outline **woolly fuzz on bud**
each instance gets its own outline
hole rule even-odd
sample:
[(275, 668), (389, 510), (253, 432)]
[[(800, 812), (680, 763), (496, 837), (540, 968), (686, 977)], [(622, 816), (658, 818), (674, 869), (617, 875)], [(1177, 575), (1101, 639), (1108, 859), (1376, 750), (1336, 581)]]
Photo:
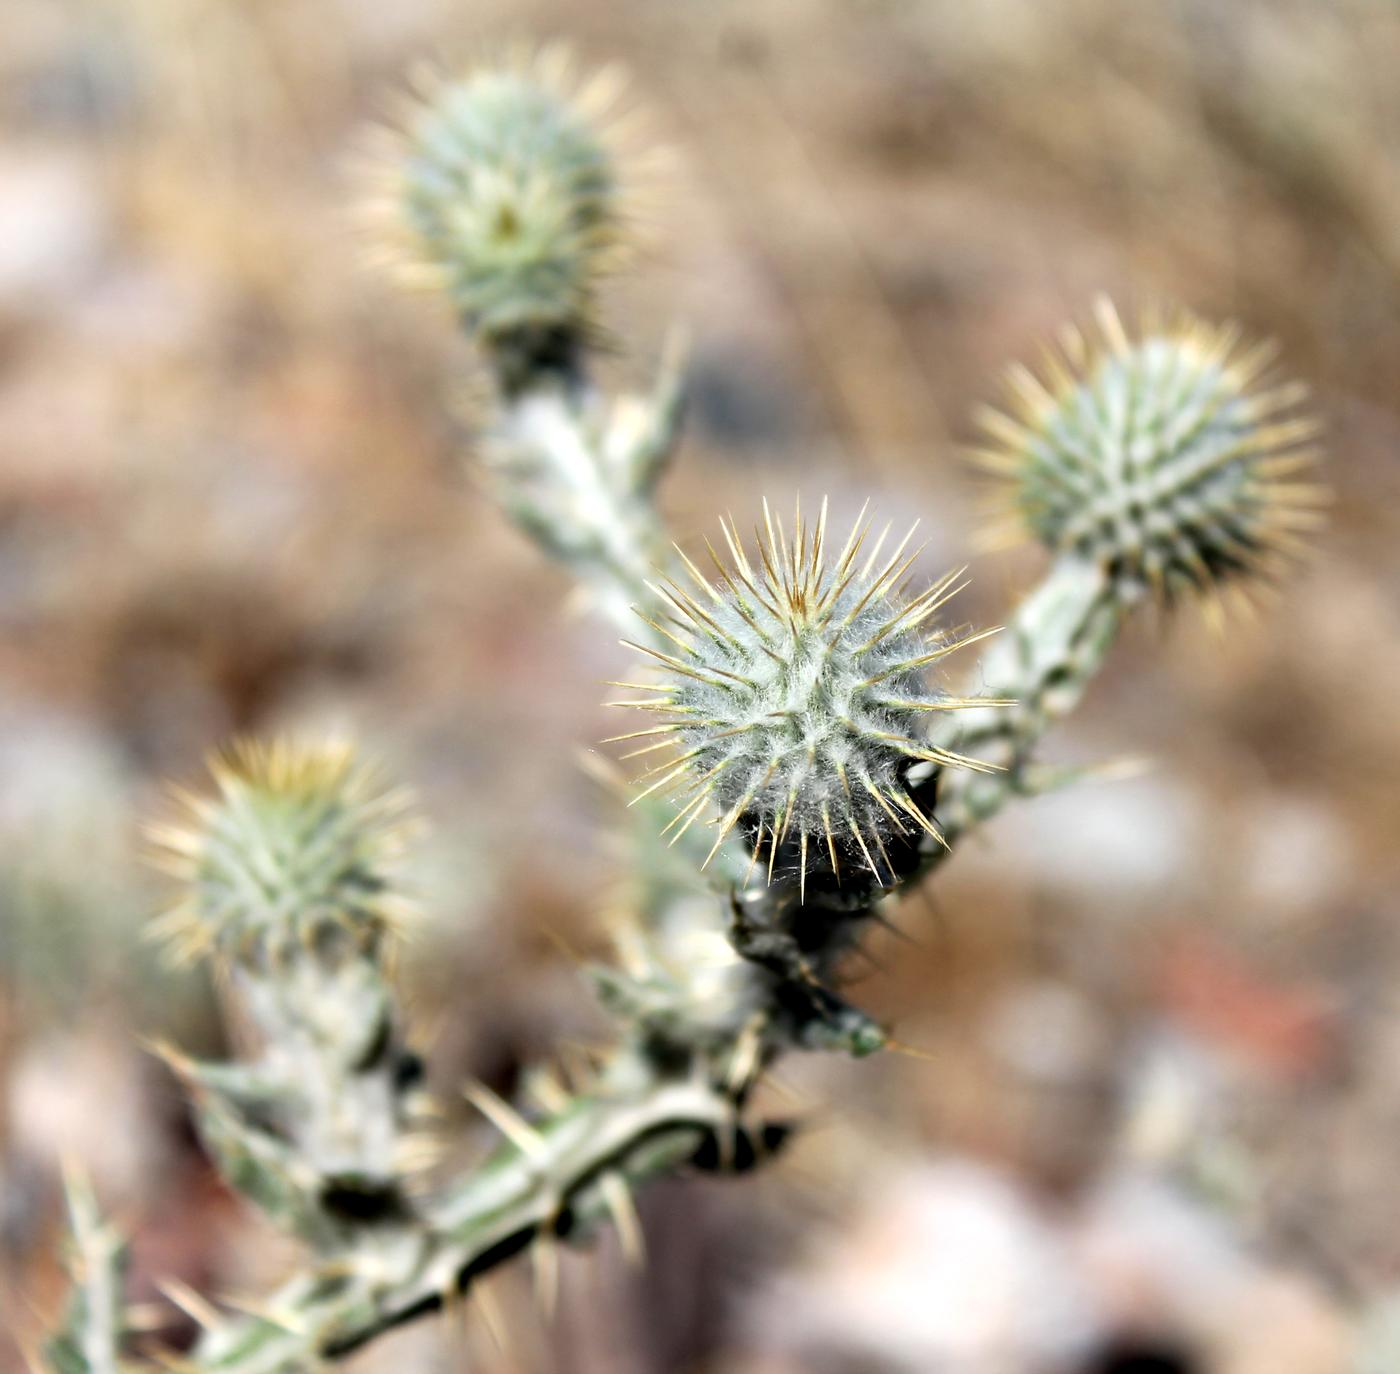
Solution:
[(391, 236), (407, 253), (396, 254), (407, 275), (446, 291), (468, 329), (491, 347), (542, 352), (591, 330), (594, 291), (599, 277), (614, 267), (624, 238), (624, 196), (614, 144), (619, 121), (614, 116), (622, 84), (613, 69), (580, 81), (565, 50), (550, 47), (529, 58), (478, 68), (456, 82), (428, 76), (418, 80), (418, 97), (381, 165), (382, 201), (402, 227)]
[(935, 663), (986, 634), (949, 635), (933, 626), (933, 618), (959, 588), (956, 572), (909, 599), (903, 589), (918, 552), (907, 552), (914, 529), (887, 551), (888, 526), (873, 542), (863, 511), (836, 557), (828, 556), (826, 502), (815, 524), (804, 525), (799, 508), (792, 537), (764, 506), (765, 528), (752, 564), (732, 524), (720, 522), (733, 564), (726, 568), (710, 545), (718, 581), (707, 578), (682, 552), (692, 589), (669, 579), (654, 590), (669, 609), (658, 619), (642, 616), (656, 637), (652, 644), (631, 644), (660, 664), (667, 681), (639, 685), (656, 697), (615, 703), (657, 712), (666, 722), (616, 739), (641, 741), (636, 756), (671, 747), (680, 755), (652, 769), (644, 795), (675, 785), (679, 812), (669, 827), (677, 838), (704, 815), (718, 828), (710, 856), (737, 825), (749, 840), (755, 864), (766, 847), (768, 877), (795, 866), (804, 889), (809, 868), (819, 864), (840, 879), (843, 857), (868, 871), (881, 886), (896, 881), (889, 843), (938, 835), (934, 823), (912, 794), (908, 775), (914, 767), (988, 766), (927, 742), (924, 725), (931, 714), (990, 703), (946, 694), (927, 679)]
[(1241, 573), (1268, 575), (1303, 547), (1300, 534), (1317, 526), (1324, 490), (1299, 478), (1315, 462), (1316, 423), (1296, 413), (1305, 391), (1270, 379), (1271, 346), (1242, 347), (1234, 327), (1216, 327), (1184, 314), (1146, 313), (1134, 335), (1126, 330), (1110, 302), (1096, 302), (1096, 336), (1068, 327), (1060, 351), (1046, 349), (1042, 377), (1019, 365), (1007, 375), (1008, 413), (986, 408), (979, 419), (990, 445), (974, 451), (974, 459), (1008, 483), (1016, 520), (1055, 552), (1074, 552), (1105, 565), (1126, 592), (1148, 587), (1166, 601), (1182, 590), (1209, 591), (1222, 578)]
[(299, 948), (325, 954), (339, 948), (371, 953), (405, 906), (388, 881), (405, 833), (406, 796), (385, 790), (372, 770), (358, 764), (349, 745), (310, 747), (242, 741), (209, 762), (218, 795), (207, 799), (177, 792), (188, 818), (182, 823), (150, 826), (159, 864), (188, 885), (188, 897), (156, 925), (153, 933), (169, 941), (177, 959), (187, 961), (215, 949), (253, 967), (277, 962)]

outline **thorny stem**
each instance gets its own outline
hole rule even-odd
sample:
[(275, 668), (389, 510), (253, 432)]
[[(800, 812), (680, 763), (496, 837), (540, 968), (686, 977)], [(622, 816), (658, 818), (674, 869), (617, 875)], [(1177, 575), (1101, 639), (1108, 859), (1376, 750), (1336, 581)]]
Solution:
[(381, 1333), (469, 1294), (472, 1280), (522, 1251), (584, 1236), (614, 1205), (613, 1182), (635, 1183), (691, 1163), (713, 1163), (727, 1147), (734, 1168), (752, 1159), (756, 1145), (745, 1137), (746, 1158), (733, 1153), (735, 1120), (728, 1099), (695, 1074), (659, 1076), (653, 1067), (622, 1054), (614, 1062), (600, 1087), (521, 1139), (507, 1144), (467, 1179), (426, 1207), (413, 1221), (367, 1237), (354, 1265), (326, 1265), (319, 1274), (297, 1276), (268, 1304), (267, 1315), (210, 1332), (195, 1354), (199, 1369), (265, 1374), (299, 1365), (313, 1355), (332, 1358), (348, 1354)]
[(677, 445), (682, 415), (681, 340), (675, 335), (668, 342), (653, 392), (649, 397), (624, 396), (610, 406), (579, 365), (537, 372), (529, 382), (503, 392), (500, 418), (487, 443), (487, 468), (497, 499), (513, 521), (552, 556), (564, 563), (597, 598), (600, 610), (625, 632), (636, 633), (639, 623), (630, 609), (653, 601), (647, 582), (667, 559), (665, 533), (653, 499), (655, 488)]
[(69, 1268), (72, 1285), (63, 1327), (46, 1346), (45, 1355), (56, 1374), (118, 1374), (118, 1352), (125, 1326), (122, 1301), (123, 1249), (115, 1230), (101, 1222), (91, 1190), (83, 1179), (71, 1175), (66, 1183), (71, 1228)]
[[(964, 711), (956, 722), (943, 722), (943, 732), (957, 741), (957, 748), (999, 766), (997, 773), (952, 770), (945, 776), (936, 814), (949, 842), (979, 822), (988, 819), (1015, 797), (1033, 795), (1046, 789), (1033, 770), (1034, 750), (1049, 727), (1076, 707), (1086, 688), (1102, 667), (1130, 608), (1103, 567), (1074, 556), (1062, 556), (1018, 609), (1007, 627), (993, 639), (976, 668), (976, 687), (992, 696), (1013, 698), (1014, 706)], [(950, 851), (934, 845), (930, 858), (936, 863)]]

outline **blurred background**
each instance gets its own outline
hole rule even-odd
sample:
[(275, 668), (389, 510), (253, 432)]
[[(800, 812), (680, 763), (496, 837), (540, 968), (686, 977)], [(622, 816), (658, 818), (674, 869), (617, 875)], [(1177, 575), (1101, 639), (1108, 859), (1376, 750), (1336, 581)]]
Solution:
[(354, 155), (419, 57), (461, 61), (517, 36), (568, 38), (588, 63), (621, 59), (673, 162), (640, 263), (607, 294), (610, 381), (643, 385), (672, 321), (694, 338), (692, 430), (663, 498), (681, 539), (795, 494), (925, 519), (929, 573), (975, 558), (962, 615), (995, 624), (1041, 564), (1034, 551), (977, 556), (980, 494), (956, 455), (1001, 369), (1105, 289), (1126, 306), (1162, 296), (1276, 339), (1326, 422), (1335, 507), (1315, 560), (1262, 609), (1214, 639), (1192, 613), (1136, 629), (1049, 752), (1060, 761), (1151, 760), (1130, 780), (1093, 783), (1005, 814), (900, 912), (853, 995), (919, 1053), (859, 1063), (813, 1057), (782, 1066), (782, 1091), (808, 1127), (776, 1167), (742, 1182), (670, 1182), (643, 1199), (650, 1264), (630, 1270), (609, 1238), (566, 1262), (558, 1320), (541, 1321), (524, 1266), (493, 1280), (508, 1336), (498, 1345), (477, 1319), (417, 1326), (367, 1350), (355, 1369), (806, 1374), (1327, 1374), (1352, 1368), (1359, 1325), (1382, 1326), (1400, 1266), (1400, 250), (1400, 9), (1390, 0), (805, 0), (4, 0), (0, 92), (0, 1370), (14, 1370), (61, 1295), (59, 1160), (80, 1159), (134, 1241), (132, 1292), (175, 1346), (191, 1328), (159, 1289), (170, 1278), (217, 1295), (262, 1291), (296, 1256), (222, 1189), (197, 1149), (178, 1089), (139, 1039), (170, 1036), (199, 1054), (221, 1053), (221, 1027), (202, 978), (163, 970), (139, 932), (168, 896), (139, 863), (138, 821), (160, 808), (160, 780), (198, 781), (205, 751), (235, 731), (349, 730), (419, 792), (433, 825), (414, 872), (426, 913), (404, 961), (405, 995), (445, 1100), (468, 1073), (509, 1094), (529, 1062), (604, 1033), (574, 962), (604, 948), (617, 816), (577, 763), (609, 728), (597, 703), (629, 656), (472, 487), (472, 358), (437, 301), (408, 297), (361, 265)]

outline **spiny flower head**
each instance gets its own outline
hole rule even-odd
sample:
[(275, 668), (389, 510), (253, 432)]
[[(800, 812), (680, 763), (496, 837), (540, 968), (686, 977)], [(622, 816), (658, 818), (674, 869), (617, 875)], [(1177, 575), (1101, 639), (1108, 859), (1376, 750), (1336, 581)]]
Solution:
[(1062, 352), (1046, 349), (1043, 379), (1020, 365), (1008, 373), (1009, 415), (987, 408), (979, 418), (991, 443), (973, 456), (1008, 482), (1017, 519), (1055, 552), (1074, 551), (1105, 564), (1127, 591), (1147, 586), (1166, 600), (1185, 588), (1208, 592), (1220, 578), (1239, 573), (1268, 573), (1302, 546), (1298, 535), (1317, 524), (1323, 489), (1297, 478), (1314, 462), (1315, 423), (1295, 413), (1304, 389), (1266, 379), (1273, 349), (1264, 345), (1242, 350), (1235, 328), (1213, 326), (1183, 314), (1146, 313), (1133, 337), (1106, 298), (1096, 302), (1097, 338), (1070, 327), (1063, 335)]
[(619, 82), (611, 70), (579, 83), (566, 52), (552, 47), (527, 60), (479, 68), (457, 82), (429, 83), (393, 158), (391, 197), (407, 225), (417, 266), (446, 290), (467, 326), (492, 345), (521, 336), (576, 332), (588, 327), (596, 281), (614, 263), (622, 238), (621, 187), (610, 143), (609, 111), (618, 98)]
[(388, 884), (391, 870), (401, 851), (407, 802), (403, 794), (384, 790), (373, 771), (357, 763), (350, 746), (339, 744), (302, 748), (281, 741), (265, 744), (243, 740), (211, 759), (210, 767), (218, 794), (205, 798), (177, 792), (187, 814), (186, 822), (149, 827), (161, 865), (189, 886), (186, 898), (156, 926), (155, 934), (170, 941), (177, 959), (192, 959), (214, 948), (253, 966), (273, 962), (300, 948), (324, 953), (340, 947), (371, 953), (405, 905)]
[(717, 581), (711, 581), (682, 553), (692, 588), (668, 578), (655, 591), (668, 610), (644, 618), (655, 636), (652, 644), (632, 644), (660, 664), (665, 680), (659, 684), (623, 684), (656, 693), (655, 698), (618, 702), (659, 713), (666, 723), (616, 738), (645, 740), (635, 755), (673, 747), (679, 755), (652, 769), (645, 794), (675, 785), (680, 809), (670, 827), (677, 838), (707, 814), (719, 830), (710, 857), (733, 828), (742, 827), (756, 862), (766, 845), (768, 876), (796, 865), (804, 888), (809, 866), (819, 863), (840, 878), (843, 855), (885, 884), (896, 880), (888, 843), (938, 832), (911, 793), (907, 774), (917, 765), (986, 767), (925, 740), (927, 714), (988, 703), (949, 695), (927, 680), (932, 665), (983, 635), (951, 636), (932, 626), (934, 616), (958, 589), (956, 573), (910, 598), (904, 589), (918, 551), (907, 553), (913, 529), (891, 550), (885, 549), (889, 528), (872, 541), (863, 510), (840, 552), (828, 557), (826, 502), (814, 525), (804, 525), (799, 508), (792, 537), (764, 505), (765, 531), (752, 564), (732, 524), (720, 522), (732, 561), (727, 568), (710, 545)]

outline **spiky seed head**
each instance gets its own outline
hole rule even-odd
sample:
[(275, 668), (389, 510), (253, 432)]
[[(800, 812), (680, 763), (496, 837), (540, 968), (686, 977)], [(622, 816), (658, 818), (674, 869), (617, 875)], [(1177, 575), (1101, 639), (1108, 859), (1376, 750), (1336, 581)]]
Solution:
[(210, 798), (177, 793), (186, 816), (179, 822), (148, 827), (159, 864), (188, 885), (185, 900), (155, 926), (154, 934), (168, 940), (175, 956), (185, 961), (214, 949), (255, 968), (302, 949), (333, 956), (336, 950), (372, 953), (406, 906), (389, 882), (407, 830), (405, 794), (384, 789), (375, 771), (356, 762), (353, 750), (343, 743), (306, 747), (280, 742), (239, 741), (209, 761), (217, 793)]
[(990, 443), (973, 457), (1008, 483), (1016, 520), (1056, 552), (1073, 551), (1104, 564), (1129, 593), (1145, 587), (1168, 599), (1182, 590), (1209, 591), (1219, 579), (1241, 573), (1270, 573), (1302, 547), (1300, 535), (1317, 524), (1324, 489), (1301, 479), (1315, 460), (1316, 424), (1297, 413), (1304, 389), (1267, 377), (1273, 349), (1265, 344), (1244, 349), (1235, 327), (1216, 327), (1182, 313), (1145, 312), (1136, 331), (1128, 332), (1108, 300), (1096, 302), (1094, 331), (1065, 330), (1061, 350), (1046, 349), (1041, 376), (1020, 365), (1007, 374), (1008, 413), (987, 408), (979, 418)]
[(638, 740), (635, 755), (672, 748), (675, 756), (650, 769), (646, 793), (673, 788), (679, 809), (669, 828), (677, 837), (706, 817), (718, 830), (710, 856), (738, 825), (751, 845), (755, 865), (766, 849), (768, 877), (820, 867), (839, 878), (845, 862), (864, 869), (882, 884), (896, 880), (889, 845), (937, 833), (933, 822), (910, 793), (909, 773), (914, 767), (986, 766), (927, 742), (928, 714), (987, 702), (951, 696), (929, 680), (933, 665), (981, 635), (952, 635), (934, 626), (934, 617), (959, 587), (956, 573), (910, 598), (904, 589), (919, 550), (909, 550), (914, 529), (891, 546), (888, 529), (872, 540), (864, 510), (835, 556), (828, 551), (826, 502), (814, 524), (807, 525), (798, 510), (791, 535), (764, 505), (765, 528), (752, 563), (732, 523), (720, 522), (732, 562), (725, 566), (711, 545), (713, 581), (681, 553), (691, 587), (667, 578), (655, 590), (668, 611), (645, 618), (652, 642), (636, 645), (663, 670), (653, 698), (618, 702), (656, 712), (664, 723), (616, 738)]
[(423, 80), (421, 96), (391, 154), (387, 191), (408, 229), (409, 272), (445, 289), (467, 327), (491, 347), (586, 332), (591, 324), (594, 293), (599, 277), (614, 265), (624, 236), (623, 192), (611, 138), (620, 83), (614, 70), (579, 81), (567, 52), (552, 47), (530, 57), (479, 67), (457, 81)]

